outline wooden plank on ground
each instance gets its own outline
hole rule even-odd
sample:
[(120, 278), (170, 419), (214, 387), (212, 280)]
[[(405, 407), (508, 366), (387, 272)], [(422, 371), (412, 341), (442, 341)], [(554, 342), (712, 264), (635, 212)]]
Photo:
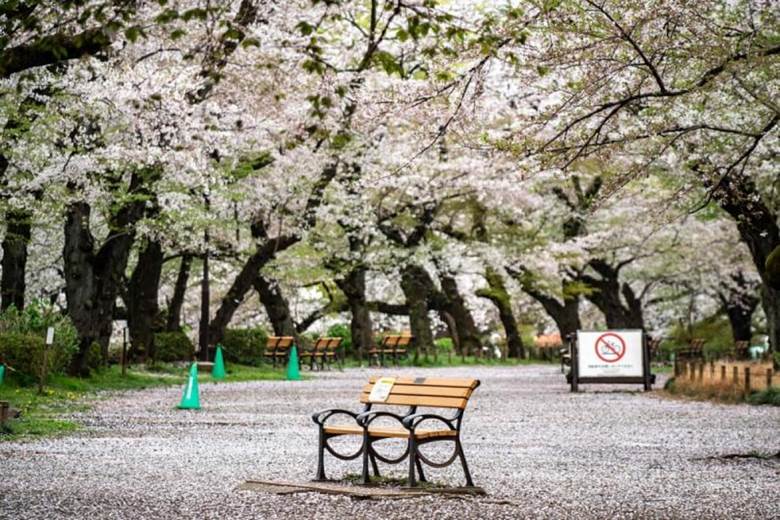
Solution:
[(309, 492), (347, 496), (354, 499), (365, 499), (386, 500), (412, 498), (434, 495), (460, 495), (485, 496), (486, 494), (483, 488), (477, 487), (440, 488), (436, 487), (424, 488), (413, 488), (405, 487), (391, 488), (375, 486), (358, 486), (346, 485), (336, 482), (314, 482), (300, 483), (267, 481), (251, 479), (240, 485), (238, 489), (284, 495), (289, 494)]

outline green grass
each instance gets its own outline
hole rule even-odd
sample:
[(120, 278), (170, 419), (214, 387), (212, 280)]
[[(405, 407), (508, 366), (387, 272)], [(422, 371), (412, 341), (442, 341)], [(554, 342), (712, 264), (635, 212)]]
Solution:
[[(90, 378), (58, 376), (51, 377), (42, 394), (38, 393), (37, 386), (22, 386), (9, 374), (0, 388), (0, 400), (8, 401), (12, 407), (21, 411), (21, 417), (8, 422), (0, 432), (0, 442), (40, 436), (48, 437), (66, 434), (80, 429), (77, 423), (63, 419), (63, 415), (89, 409), (91, 400), (98, 398), (97, 391), (136, 390), (154, 387), (184, 385), (187, 378), (187, 366), (170, 364), (159, 364), (149, 369), (140, 366), (129, 369), (123, 378), (120, 367), (115, 366), (95, 372)], [(227, 377), (222, 383), (261, 380), (280, 380), (286, 378), (285, 370), (266, 367), (254, 367), (230, 364), (227, 368)], [(199, 383), (214, 382), (210, 374), (199, 373)]]

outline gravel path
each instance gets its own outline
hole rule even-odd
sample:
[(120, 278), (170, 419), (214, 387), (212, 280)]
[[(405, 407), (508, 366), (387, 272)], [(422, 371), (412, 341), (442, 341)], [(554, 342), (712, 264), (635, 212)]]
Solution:
[[(780, 452), (780, 408), (722, 405), (667, 399), (618, 386), (586, 386), (583, 393), (572, 395), (554, 366), (526, 366), (514, 368), (412, 369), (382, 371), (388, 373), (480, 378), (483, 384), (474, 394), (465, 417), (464, 444), (475, 482), (487, 490), (488, 498), (454, 498), (432, 497), (394, 501), (364, 501), (309, 493), (280, 496), (236, 489), (246, 479), (306, 481), (314, 477), (317, 427), (310, 420), (311, 412), (334, 406), (355, 409), (358, 389), (375, 370), (352, 370), (323, 374), (310, 381), (201, 384), (201, 411), (175, 411), (182, 390), (177, 387), (119, 394), (98, 402), (92, 411), (75, 416), (87, 429), (67, 438), (19, 443), (0, 443), (0, 518), (302, 518), (659, 518), (780, 518), (780, 459), (721, 458), (717, 456), (756, 451), (766, 454)], [(343, 462), (327, 457), (326, 470), (334, 478), (359, 471), (359, 461)], [(454, 485), (463, 484), (458, 464), (443, 470), (428, 470), (430, 479)], [(402, 477), (406, 466), (384, 467), (388, 474)]]

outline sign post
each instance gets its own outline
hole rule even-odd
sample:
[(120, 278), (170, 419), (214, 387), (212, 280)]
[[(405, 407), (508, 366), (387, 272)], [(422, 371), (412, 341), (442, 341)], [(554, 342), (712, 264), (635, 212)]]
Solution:
[(47, 376), (48, 366), (48, 351), (54, 340), (54, 327), (48, 327), (45, 342), (41, 356), (41, 361), (40, 376), (38, 388), (38, 393), (42, 395)]
[(651, 390), (655, 378), (650, 369), (649, 346), (642, 330), (611, 330), (609, 331), (577, 331), (576, 339), (572, 345), (572, 366), (568, 378), (572, 392), (577, 392), (581, 383), (619, 384), (642, 384), (645, 391)]

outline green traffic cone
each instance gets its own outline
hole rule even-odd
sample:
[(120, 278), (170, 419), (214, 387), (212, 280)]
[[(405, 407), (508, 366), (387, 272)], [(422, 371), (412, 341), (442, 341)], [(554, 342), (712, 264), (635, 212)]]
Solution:
[(287, 380), (296, 381), (301, 379), (300, 375), (297, 348), (295, 345), (292, 345), (290, 354), (288, 362), (286, 378)]
[(198, 378), (197, 363), (193, 363), (190, 370), (188, 381), (183, 394), (181, 402), (178, 407), (180, 409), (200, 409), (198, 385), (197, 376)]
[(0, 385), (2, 385), (4, 377), (5, 371), (5, 365), (1, 364), (0, 365)]
[(214, 362), (212, 370), (212, 378), (216, 380), (222, 380), (226, 378), (226, 373), (221, 346), (222, 345), (217, 345), (216, 353)]

